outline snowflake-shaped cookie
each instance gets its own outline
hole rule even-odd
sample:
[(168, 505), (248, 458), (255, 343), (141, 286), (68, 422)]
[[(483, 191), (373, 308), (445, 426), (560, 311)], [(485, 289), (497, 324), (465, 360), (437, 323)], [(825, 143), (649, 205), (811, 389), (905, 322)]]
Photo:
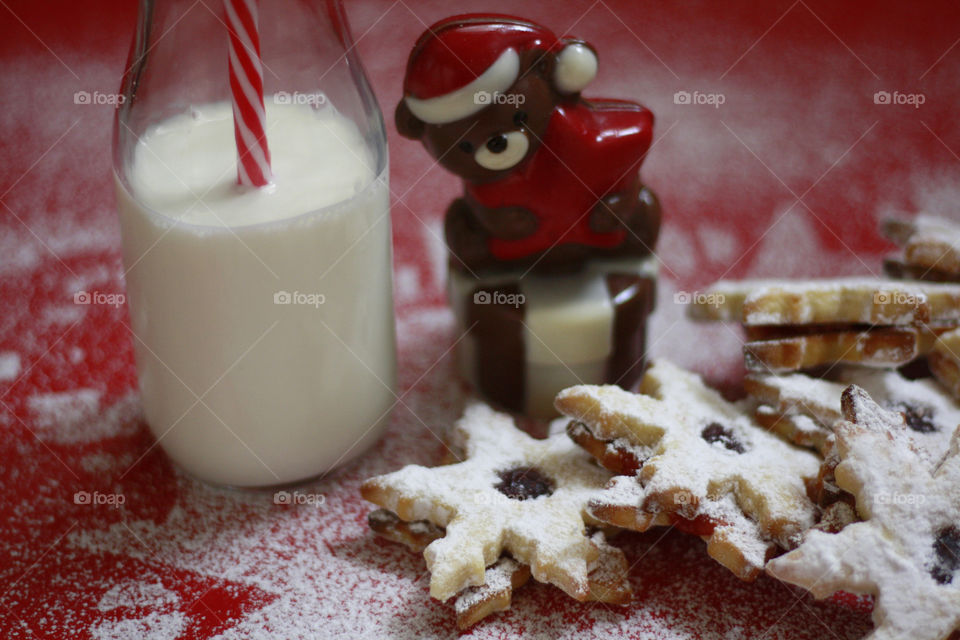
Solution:
[(909, 268), (908, 275), (922, 279), (940, 279), (957, 280), (960, 276), (960, 225), (950, 220), (921, 213), (912, 220), (887, 220), (884, 226), (885, 234), (903, 247), (903, 264)]
[(794, 548), (814, 521), (815, 507), (806, 495), (804, 479), (816, 477), (820, 465), (817, 456), (782, 441), (755, 423), (743, 407), (725, 401), (717, 392), (705, 386), (699, 377), (661, 359), (653, 363), (641, 383), (642, 394), (633, 394), (614, 386), (576, 386), (558, 394), (556, 408), (576, 421), (570, 428), (581, 442), (584, 428), (598, 440), (619, 451), (629, 450), (642, 463), (635, 476), (615, 476), (607, 490), (591, 502), (591, 514), (611, 524), (642, 531), (653, 525), (670, 522), (705, 537), (710, 555), (744, 579), (754, 579), (777, 547)]
[(463, 462), (432, 468), (410, 465), (399, 471), (367, 480), (361, 490), (366, 499), (388, 509), (407, 522), (425, 520), (445, 529), (445, 535), (429, 544), (423, 552), (431, 574), (430, 595), (444, 601), (469, 586), (484, 585), (486, 569), (507, 551), (515, 560), (529, 566), (536, 580), (553, 584), (580, 601), (590, 597), (589, 573), (600, 556), (585, 527), (597, 522), (585, 515), (587, 504), (611, 477), (563, 433), (536, 441), (515, 427), (511, 417), (481, 404), (473, 404), (456, 424), (455, 435), (466, 457)]
[(937, 334), (960, 323), (960, 285), (860, 278), (833, 278), (829, 279), (720, 281), (710, 286), (688, 309), (689, 316), (699, 320), (740, 321), (748, 335), (744, 348), (745, 364), (750, 371), (788, 372), (837, 363), (848, 363), (879, 368), (901, 366), (930, 351)]
[(824, 327), (877, 326), (884, 327), (929, 324), (944, 326), (954, 324), (960, 317), (960, 286), (948, 284), (851, 277), (799, 280), (763, 280), (717, 281), (689, 307), (689, 313), (695, 320), (738, 321), (747, 327)]
[[(919, 450), (933, 462), (938, 462), (949, 447), (952, 434), (960, 420), (960, 406), (932, 379), (910, 380), (894, 370), (876, 370), (860, 367), (838, 367), (830, 373), (830, 380), (795, 374), (781, 376), (755, 373), (747, 375), (744, 385), (749, 395), (768, 406), (772, 412), (786, 420), (770, 424), (774, 430), (798, 444), (817, 448), (821, 454), (825, 454), (836, 423), (842, 422), (841, 403), (842, 392), (851, 384), (861, 387), (883, 408), (903, 413), (911, 436)], [(810, 422), (795, 420), (800, 416), (806, 416), (813, 421), (812, 427), (794, 431), (791, 422), (795, 421), (806, 427)]]
[[(504, 554), (492, 565), (486, 568), (484, 585), (467, 587), (457, 594), (455, 604), (456, 618), (459, 629), (466, 629), (491, 614), (509, 609), (514, 592), (527, 583), (531, 575), (529, 567)], [(595, 531), (591, 536), (592, 543), (598, 548), (599, 556), (588, 577), (590, 586), (588, 600), (613, 604), (628, 604), (633, 596), (629, 583), (625, 580), (628, 570), (626, 558), (620, 549), (609, 544), (603, 531)], [(376, 509), (368, 515), (368, 522), (372, 530), (383, 538), (401, 543), (416, 551), (421, 551), (430, 543), (444, 535), (444, 529), (426, 521), (405, 522), (387, 509)]]
[(840, 590), (876, 595), (873, 617), (876, 627), (869, 639), (941, 640), (960, 628), (960, 430), (956, 431), (949, 451), (934, 469), (914, 450), (902, 414), (881, 409), (862, 388), (852, 385), (843, 394), (843, 410), (847, 421), (836, 426), (838, 454), (842, 460), (835, 471), (838, 485), (856, 496), (857, 509), (864, 521), (849, 525), (836, 535), (812, 530), (799, 548), (769, 563), (768, 573), (782, 580), (805, 587), (820, 599)]

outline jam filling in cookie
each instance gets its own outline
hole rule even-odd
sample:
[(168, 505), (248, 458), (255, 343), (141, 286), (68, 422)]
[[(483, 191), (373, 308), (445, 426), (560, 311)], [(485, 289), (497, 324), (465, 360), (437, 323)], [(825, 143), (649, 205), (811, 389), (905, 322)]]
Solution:
[(934, 421), (934, 412), (932, 408), (928, 406), (923, 406), (910, 403), (891, 403), (887, 408), (890, 410), (897, 411), (903, 414), (907, 427), (916, 432), (921, 433), (933, 433), (940, 430)]
[(554, 483), (534, 467), (515, 467), (498, 473), (501, 481), (493, 487), (511, 499), (520, 500), (534, 499), (543, 496), (552, 495)]
[(731, 429), (727, 428), (717, 422), (711, 422), (708, 426), (703, 429), (700, 436), (708, 443), (721, 443), (726, 449), (742, 454), (746, 452), (744, 445), (735, 437)]
[(960, 527), (953, 526), (942, 529), (939, 533), (934, 544), (936, 559), (930, 571), (931, 576), (940, 584), (950, 584), (960, 567)]

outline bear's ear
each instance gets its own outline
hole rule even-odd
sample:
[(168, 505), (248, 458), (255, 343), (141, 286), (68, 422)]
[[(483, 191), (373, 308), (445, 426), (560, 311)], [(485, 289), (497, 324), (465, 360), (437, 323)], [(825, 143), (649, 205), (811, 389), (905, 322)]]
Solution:
[(418, 140), (422, 138), (425, 126), (424, 122), (414, 115), (409, 109), (404, 99), (401, 99), (395, 111), (395, 124), (398, 131), (403, 137), (414, 140)]
[(598, 66), (598, 59), (595, 49), (588, 43), (579, 39), (565, 38), (563, 49), (556, 54), (552, 71), (554, 86), (560, 93), (567, 94), (579, 93), (596, 77)]

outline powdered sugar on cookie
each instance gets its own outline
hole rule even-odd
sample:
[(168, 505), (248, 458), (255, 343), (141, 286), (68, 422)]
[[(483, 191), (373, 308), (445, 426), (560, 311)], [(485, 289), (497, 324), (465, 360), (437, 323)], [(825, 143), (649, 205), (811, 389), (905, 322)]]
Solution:
[(807, 588), (820, 599), (840, 590), (876, 595), (873, 617), (876, 627), (870, 638), (926, 640), (941, 640), (960, 627), (960, 490), (960, 429), (955, 433), (949, 452), (933, 470), (913, 448), (903, 415), (882, 409), (860, 388), (852, 385), (842, 396), (846, 420), (837, 426), (838, 454), (842, 460), (835, 471), (839, 486), (857, 496), (857, 510), (865, 521), (849, 525), (835, 535), (812, 530), (799, 548), (771, 562), (766, 570), (777, 578)]
[(618, 476), (603, 494), (591, 502), (591, 513), (613, 524), (643, 530), (654, 524), (665, 524), (664, 515), (676, 515), (688, 521), (684, 526), (706, 537), (710, 554), (745, 580), (756, 576), (775, 547), (791, 548), (799, 544), (803, 532), (813, 524), (816, 509), (805, 494), (804, 479), (816, 476), (820, 464), (816, 456), (785, 443), (756, 424), (742, 406), (725, 401), (717, 392), (705, 386), (697, 375), (680, 369), (663, 359), (653, 363), (641, 383), (642, 394), (633, 394), (612, 386), (578, 386), (563, 391), (556, 400), (559, 411), (586, 425), (595, 437), (604, 440), (624, 438), (636, 445), (654, 450), (635, 477)]
[(458, 626), (462, 629), (468, 628), (491, 613), (505, 610), (510, 607), (513, 591), (526, 583), (530, 575), (529, 568), (508, 557), (502, 557), (495, 563), (486, 569), (484, 584), (480, 586), (467, 587), (457, 598), (455, 605)]
[(511, 418), (479, 403), (469, 407), (456, 426), (454, 435), (461, 440), (465, 461), (432, 469), (411, 464), (400, 471), (370, 479), (361, 488), (365, 498), (396, 513), (402, 520), (427, 520), (446, 529), (444, 537), (433, 542), (423, 551), (431, 575), (431, 595), (444, 601), (466, 587), (484, 584), (486, 568), (497, 560), (504, 550), (529, 567), (537, 580), (554, 584), (578, 600), (586, 600), (590, 592), (588, 573), (600, 554), (585, 532), (584, 515), (587, 503), (611, 477), (562, 433), (537, 441), (516, 428)]
[(911, 266), (933, 270), (955, 276), (960, 276), (960, 225), (950, 220), (926, 214), (919, 214), (911, 221), (893, 220), (885, 222), (884, 229), (889, 237), (903, 246), (905, 263)]
[(689, 309), (690, 316), (699, 320), (742, 322), (745, 326), (856, 325), (899, 326), (930, 323), (937, 326), (954, 325), (960, 318), (960, 285), (930, 282), (912, 282), (899, 280), (855, 277), (797, 280), (773, 280), (767, 279), (731, 281), (721, 280), (711, 286)]
[[(891, 280), (854, 277), (848, 278), (797, 280), (761, 280), (719, 281), (710, 287), (703, 299), (709, 301), (723, 300), (718, 304), (691, 305), (690, 312), (694, 318), (709, 320), (738, 321), (748, 326), (841, 323), (888, 325), (904, 325), (928, 321), (931, 315), (925, 292), (926, 286)], [(960, 297), (960, 287), (941, 285), (948, 291)]]
[(789, 418), (799, 414), (811, 417), (826, 436), (833, 433), (833, 427), (842, 417), (840, 400), (844, 389), (851, 384), (861, 386), (881, 407), (904, 414), (908, 428), (908, 435), (915, 447), (931, 466), (940, 460), (948, 449), (953, 432), (960, 423), (960, 406), (931, 379), (909, 380), (895, 370), (875, 370), (859, 367), (839, 367), (831, 372), (831, 380), (820, 379), (800, 374), (781, 376), (758, 374), (748, 374), (744, 384), (749, 394), (783, 416)]

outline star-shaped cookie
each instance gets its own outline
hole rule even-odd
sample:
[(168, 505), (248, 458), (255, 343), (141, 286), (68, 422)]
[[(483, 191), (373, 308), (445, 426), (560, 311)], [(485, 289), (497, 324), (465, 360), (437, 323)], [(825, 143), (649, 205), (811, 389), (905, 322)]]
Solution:
[[(836, 423), (842, 421), (841, 398), (843, 392), (851, 383), (861, 387), (882, 407), (902, 413), (914, 442), (922, 453), (938, 461), (948, 448), (953, 432), (960, 421), (960, 406), (932, 379), (908, 379), (895, 370), (880, 370), (851, 366), (839, 366), (829, 371), (829, 379), (817, 378), (798, 373), (786, 375), (751, 373), (745, 377), (744, 386), (749, 395), (762, 403), (758, 411), (766, 407), (771, 420), (757, 416), (761, 423), (797, 444), (812, 447), (825, 454)], [(801, 415), (810, 419), (802, 421)]]
[(761, 372), (788, 372), (841, 362), (873, 367), (886, 367), (903, 365), (930, 351), (937, 335), (960, 324), (960, 285), (853, 277), (825, 279), (720, 281), (712, 285), (691, 304), (688, 315), (699, 320), (740, 321), (748, 338), (744, 346), (745, 364), (749, 370)]
[(887, 220), (884, 225), (884, 232), (892, 240), (903, 247), (902, 259), (889, 260), (885, 266), (888, 271), (898, 276), (906, 276), (912, 279), (940, 281), (960, 281), (960, 225), (951, 220), (926, 214), (921, 214), (910, 220)]
[[(509, 609), (514, 591), (525, 585), (530, 577), (530, 568), (503, 554), (493, 565), (486, 568), (484, 585), (467, 587), (456, 595), (455, 607), (457, 624), (460, 629), (467, 629), (489, 615)], [(619, 549), (609, 544), (603, 531), (595, 531), (590, 538), (599, 551), (599, 557), (589, 575), (590, 593), (587, 600), (616, 604), (628, 604), (633, 594), (624, 578), (628, 571), (626, 558)], [(377, 509), (369, 514), (368, 519), (371, 529), (383, 538), (401, 543), (416, 551), (422, 551), (428, 544), (444, 535), (444, 529), (426, 521), (405, 522), (386, 509)]]
[(902, 414), (881, 409), (862, 388), (853, 385), (844, 392), (842, 403), (846, 421), (836, 426), (838, 453), (841, 460), (835, 471), (839, 486), (855, 495), (857, 510), (864, 521), (852, 524), (835, 534), (812, 530), (799, 548), (769, 563), (767, 572), (780, 579), (807, 588), (820, 599), (840, 590), (876, 595), (873, 617), (876, 627), (869, 639), (942, 640), (960, 628), (960, 430), (956, 431), (949, 451), (933, 470), (913, 446)]
[(410, 465), (399, 471), (367, 480), (360, 489), (366, 499), (397, 514), (405, 522), (425, 520), (445, 529), (444, 536), (430, 542), (423, 552), (431, 574), (430, 595), (443, 601), (471, 586), (484, 585), (486, 570), (506, 552), (515, 560), (529, 566), (534, 579), (556, 585), (577, 600), (588, 600), (592, 589), (588, 577), (601, 555), (586, 528), (598, 522), (586, 515), (586, 504), (606, 483), (611, 476), (562, 433), (537, 441), (515, 427), (511, 418), (482, 404), (473, 404), (456, 424), (454, 435), (466, 457), (462, 462), (433, 468)]
[[(630, 393), (614, 386), (576, 386), (559, 393), (555, 404), (560, 412), (574, 420), (569, 431), (578, 442), (595, 439), (588, 447), (602, 463), (609, 459), (620, 460), (618, 471), (638, 467), (635, 475), (616, 475), (607, 490), (590, 502), (591, 514), (610, 524), (642, 531), (655, 524), (673, 523), (708, 540), (708, 553), (743, 579), (754, 579), (777, 548), (790, 549), (801, 543), (802, 533), (814, 523), (815, 507), (806, 495), (804, 479), (816, 477), (820, 462), (815, 455), (786, 443), (757, 424), (743, 406), (727, 402), (717, 392), (705, 386), (699, 377), (663, 360), (653, 362), (641, 383), (641, 394)], [(629, 452), (630, 456), (613, 455)]]

